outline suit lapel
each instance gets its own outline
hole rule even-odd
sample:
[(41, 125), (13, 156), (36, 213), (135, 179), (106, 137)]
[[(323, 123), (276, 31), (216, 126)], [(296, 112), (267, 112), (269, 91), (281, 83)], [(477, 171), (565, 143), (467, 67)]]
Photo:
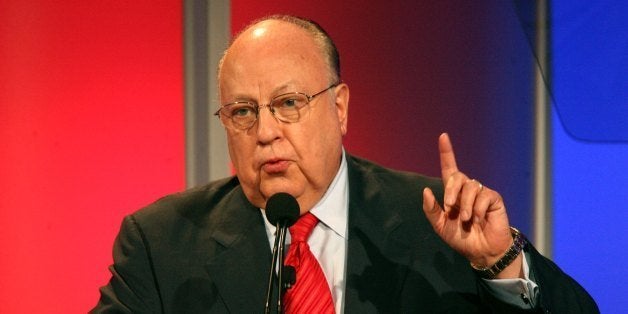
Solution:
[(408, 270), (406, 266), (410, 258), (405, 250), (400, 249), (399, 243), (394, 231), (402, 224), (403, 220), (397, 212), (390, 209), (382, 193), (382, 187), (373, 176), (369, 176), (369, 171), (350, 157), (348, 157), (350, 195), (349, 214), (349, 230), (345, 308), (351, 312), (387, 312), (394, 308), (398, 300), (404, 279)]
[(259, 210), (250, 204), (239, 188), (226, 201), (224, 213), (221, 223), (214, 231), (212, 236), (216, 242), (223, 246), (224, 250), (208, 261), (207, 270), (229, 312), (242, 313), (262, 312), (264, 306), (268, 272), (270, 267), (271, 252), (267, 238), (262, 216)]
[[(411, 257), (408, 252), (408, 240), (404, 237), (406, 225), (402, 216), (395, 209), (399, 204), (391, 203), (389, 195), (382, 195), (386, 188), (378, 179), (369, 173), (372, 169), (349, 156), (348, 160), (349, 186), (350, 190), (345, 305), (346, 312), (387, 312), (397, 307), (404, 281), (407, 276)], [(260, 312), (264, 305), (268, 272), (270, 267), (271, 253), (262, 216), (259, 210), (250, 204), (240, 189), (236, 189), (232, 194), (226, 197), (222, 203), (221, 217), (216, 218), (222, 222), (213, 231), (212, 238), (224, 249), (207, 262), (207, 270), (229, 312), (245, 313)]]

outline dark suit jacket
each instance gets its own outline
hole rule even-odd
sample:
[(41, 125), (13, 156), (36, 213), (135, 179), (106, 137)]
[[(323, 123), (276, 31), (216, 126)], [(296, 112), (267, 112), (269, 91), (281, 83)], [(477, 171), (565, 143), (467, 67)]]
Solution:
[[(114, 264), (110, 267), (112, 277), (108, 285), (101, 289), (101, 298), (93, 312), (174, 313), (260, 313), (263, 309), (271, 255), (261, 212), (246, 199), (237, 178), (233, 177), (165, 198), (125, 218), (114, 246)], [(395, 172), (349, 155), (348, 164), (350, 195), (345, 307), (346, 313), (454, 313), (497, 312), (512, 313), (516, 310), (489, 296), (465, 259), (450, 249), (433, 231), (422, 210), (422, 189), (428, 185), (442, 200), (442, 184), (440, 180), (409, 173)], [(540, 288), (541, 299), (537, 308), (560, 313), (594, 313), (598, 311), (595, 303), (583, 289), (551, 262), (541, 256), (529, 245), (533, 278)]]

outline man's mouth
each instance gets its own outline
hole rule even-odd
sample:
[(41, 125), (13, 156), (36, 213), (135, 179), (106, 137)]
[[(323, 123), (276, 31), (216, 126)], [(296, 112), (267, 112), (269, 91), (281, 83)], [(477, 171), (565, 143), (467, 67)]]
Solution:
[(280, 159), (274, 159), (272, 160), (266, 161), (262, 166), (262, 170), (267, 173), (270, 174), (275, 174), (285, 172), (289, 166), (289, 161)]

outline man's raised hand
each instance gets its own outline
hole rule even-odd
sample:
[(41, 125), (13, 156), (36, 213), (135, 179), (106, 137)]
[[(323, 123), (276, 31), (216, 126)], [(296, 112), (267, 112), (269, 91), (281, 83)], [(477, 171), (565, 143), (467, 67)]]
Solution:
[[(448, 135), (444, 132), (439, 138), (439, 149), (442, 179), (444, 186), (444, 192), (443, 207), (437, 202), (433, 193), (428, 187), (423, 190), (423, 209), (427, 217), (437, 234), (451, 247), (475, 265), (490, 266), (500, 259), (513, 242), (505, 206), (501, 195), (495, 191), (482, 185), (479, 181), (470, 178), (458, 169), (452, 145)], [(497, 278), (512, 278), (521, 276), (522, 259), (520, 255), (512, 264), (499, 274)]]

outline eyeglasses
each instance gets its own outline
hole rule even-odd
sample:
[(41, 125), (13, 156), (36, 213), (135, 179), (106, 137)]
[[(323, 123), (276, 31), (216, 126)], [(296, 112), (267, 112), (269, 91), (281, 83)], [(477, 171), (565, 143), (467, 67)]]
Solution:
[(260, 108), (267, 107), (273, 116), (280, 121), (288, 123), (294, 123), (299, 121), (302, 115), (306, 113), (310, 102), (317, 96), (322, 94), (332, 88), (338, 86), (340, 81), (329, 86), (321, 91), (311, 95), (299, 92), (292, 92), (279, 95), (272, 98), (269, 104), (265, 104), (259, 105), (250, 101), (238, 101), (222, 105), (220, 109), (213, 114), (227, 119), (221, 119), (226, 126), (244, 130), (251, 128), (258, 119)]

